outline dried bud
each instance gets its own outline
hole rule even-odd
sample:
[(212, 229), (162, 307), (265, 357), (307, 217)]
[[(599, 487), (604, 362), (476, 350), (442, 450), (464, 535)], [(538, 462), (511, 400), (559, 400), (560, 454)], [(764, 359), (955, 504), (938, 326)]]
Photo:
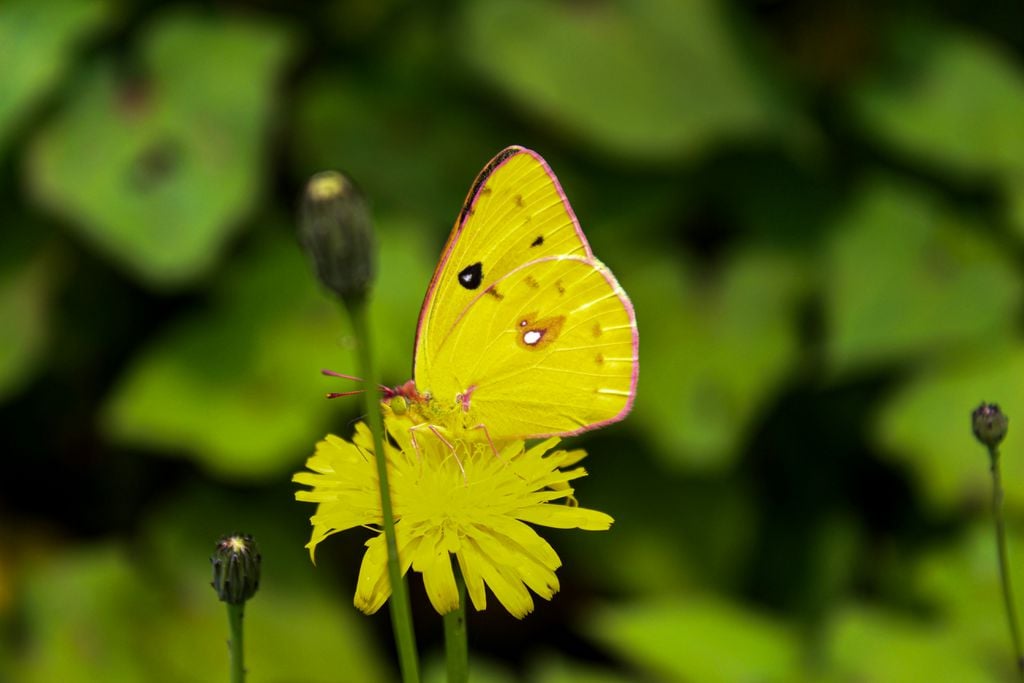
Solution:
[(983, 403), (972, 412), (972, 424), (974, 434), (979, 441), (990, 448), (997, 446), (1005, 437), (1008, 426), (1008, 417), (1002, 413), (998, 405)]
[(218, 594), (221, 601), (236, 604), (244, 603), (254, 595), (259, 586), (261, 557), (253, 537), (247, 534), (233, 534), (222, 537), (217, 543), (215, 551), (211, 558), (213, 573), (212, 586)]
[(317, 276), (326, 287), (340, 296), (348, 304), (366, 297), (375, 272), (375, 250), (372, 223), (366, 200), (350, 178), (336, 171), (326, 171), (313, 176), (307, 184), (302, 199), (298, 233), (301, 244), (311, 260)]

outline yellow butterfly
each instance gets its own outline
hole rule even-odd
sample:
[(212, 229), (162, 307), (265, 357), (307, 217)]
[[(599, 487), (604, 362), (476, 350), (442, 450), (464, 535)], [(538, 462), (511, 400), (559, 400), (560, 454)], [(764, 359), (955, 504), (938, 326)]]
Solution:
[(471, 187), (430, 284), (419, 316), (414, 357), (414, 380), (385, 393), (385, 402), (400, 397), (424, 408), (425, 414), (455, 415), (466, 429), (481, 428), (494, 440), (576, 434), (622, 420), (633, 406), (638, 376), (638, 334), (633, 305), (610, 271), (594, 256), (554, 173), (538, 153), (515, 145), (502, 151), (485, 166)]

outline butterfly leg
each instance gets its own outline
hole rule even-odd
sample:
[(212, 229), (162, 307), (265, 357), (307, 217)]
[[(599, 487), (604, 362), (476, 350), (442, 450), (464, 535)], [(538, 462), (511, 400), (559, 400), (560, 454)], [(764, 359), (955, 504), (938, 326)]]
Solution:
[(455, 447), (444, 437), (436, 426), (432, 425), (427, 425), (428, 429), (449, 449), (451, 457), (455, 460), (462, 474), (463, 479), (465, 484), (467, 481), (467, 477), (465, 469), (461, 460), (457, 455)]
[[(473, 430), (478, 429), (482, 430), (486, 438), (494, 456), (495, 457), (502, 461), (503, 465), (507, 467), (509, 463), (500, 454), (485, 424), (481, 423), (479, 424), (468, 428), (468, 430)], [(520, 473), (516, 471), (516, 476), (525, 481), (525, 477)]]
[(481, 423), (469, 428), (469, 430), (482, 430), (495, 457), (499, 458), (501, 457), (485, 424)]
[(465, 483), (467, 480), (467, 475), (463, 463), (456, 453), (456, 449), (452, 443), (447, 439), (443, 435), (438, 427), (427, 423), (414, 425), (409, 428), (412, 443), (417, 454), (417, 458), (423, 457), (416, 437), (416, 430), (425, 428), (431, 432), (449, 451), (451, 456), (456, 461)]
[(418, 430), (425, 428), (434, 432), (435, 436), (438, 436), (443, 442), (447, 444), (447, 441), (440, 437), (435, 428), (431, 425), (424, 423), (409, 426), (410, 441), (411, 440), (418, 461), (422, 460), (422, 451), (419, 443), (417, 439), (417, 434)]

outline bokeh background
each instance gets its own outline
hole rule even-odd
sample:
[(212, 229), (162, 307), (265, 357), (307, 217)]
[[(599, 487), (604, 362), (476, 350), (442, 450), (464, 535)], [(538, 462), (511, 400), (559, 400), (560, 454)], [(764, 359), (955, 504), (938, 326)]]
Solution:
[[(294, 502), (290, 478), (327, 431), (349, 436), (359, 405), (321, 397), (344, 387), (318, 370), (354, 371), (346, 320), (313, 279), (293, 236), (297, 198), (308, 175), (329, 167), (349, 171), (372, 198), (380, 240), (380, 276), (373, 301), (378, 356), (390, 384), (408, 379), (417, 311), (434, 264), (471, 181), (490, 156), (513, 142), (539, 150), (556, 170), (594, 247), (635, 301), (641, 333), (641, 380), (635, 411), (627, 422), (572, 440), (592, 453), (578, 499), (617, 518), (608, 533), (545, 532), (563, 558), (562, 592), (521, 623), (493, 607), (469, 618), (474, 680), (488, 682), (993, 682), (1014, 680), (995, 563), (986, 454), (971, 438), (968, 413), (982, 400), (999, 402), (1012, 419), (1003, 455), (1017, 584), (1024, 591), (1024, 434), (1024, 340), (1021, 333), (1024, 226), (1024, 6), (1014, 1), (869, 2), (662, 0), (513, 0), (133, 3), (126, 0), (2, 0), (0, 21), (0, 681), (225, 681), (225, 614), (209, 587), (208, 556), (218, 535), (239, 529), (256, 535), (264, 554), (264, 584), (246, 613), (251, 682), (395, 681), (388, 616), (361, 616), (350, 604), (365, 533), (353, 530), (323, 545), (313, 568), (304, 549), (312, 506)], [(437, 676), (442, 629), (414, 578), (413, 600), (422, 653)]]

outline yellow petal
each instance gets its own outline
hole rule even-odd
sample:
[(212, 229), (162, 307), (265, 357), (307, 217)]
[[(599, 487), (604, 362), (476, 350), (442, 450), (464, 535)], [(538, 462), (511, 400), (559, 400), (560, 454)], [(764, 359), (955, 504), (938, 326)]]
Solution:
[(359, 571), (354, 599), (354, 604), (358, 609), (367, 614), (373, 614), (380, 608), (391, 594), (390, 584), (387, 573), (387, 551), (384, 535), (380, 534), (366, 542), (367, 550), (363, 558)]
[(548, 548), (553, 559), (550, 565), (543, 562), (521, 545), (506, 536), (493, 533), (474, 536), (483, 552), (493, 559), (503, 575), (523, 583), (543, 598), (550, 599), (559, 588), (559, 583), (554, 572), (561, 564), (560, 560), (551, 548), (541, 539), (541, 543)]
[(522, 521), (544, 526), (563, 529), (576, 528), (587, 530), (607, 530), (614, 521), (612, 517), (602, 512), (584, 508), (559, 505), (544, 504), (525, 507), (516, 511), (515, 516)]
[(532, 612), (534, 605), (532, 598), (523, 583), (516, 577), (510, 576), (503, 567), (480, 548), (475, 539), (467, 539), (463, 546), (463, 552), (468, 553), (478, 568), (484, 581), (490, 588), (500, 603), (515, 617), (520, 619)]
[(468, 543), (462, 543), (457, 558), (461, 572), (467, 588), (467, 592), (475, 609), (479, 611), (486, 609), (486, 594), (484, 582), (478, 568), (480, 559), (471, 552), (466, 552)]
[(488, 520), (489, 526), (515, 543), (526, 552), (536, 559), (544, 566), (551, 569), (555, 569), (561, 566), (560, 558), (550, 544), (529, 526), (517, 520), (509, 518), (497, 518)]
[(439, 614), (444, 615), (458, 608), (459, 604), (457, 588), (449, 554), (445, 552), (440, 552), (434, 556), (432, 563), (422, 571), (424, 587), (432, 605)]

